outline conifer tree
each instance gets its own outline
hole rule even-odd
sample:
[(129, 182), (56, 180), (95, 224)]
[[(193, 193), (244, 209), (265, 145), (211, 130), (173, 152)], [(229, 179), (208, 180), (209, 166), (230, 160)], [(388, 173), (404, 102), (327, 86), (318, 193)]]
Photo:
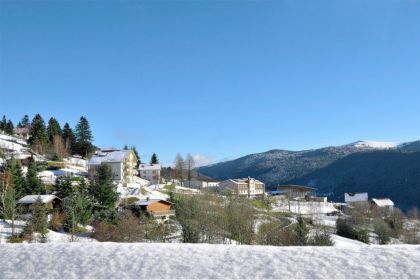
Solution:
[(49, 141), (52, 143), (54, 141), (54, 137), (57, 135), (62, 135), (62, 133), (60, 125), (56, 119), (52, 117), (51, 117), (48, 123), (47, 131), (49, 139)]
[(69, 196), (74, 192), (71, 179), (69, 177), (65, 176), (63, 177), (61, 177), (57, 178), (55, 185), (55, 188), (56, 196), (60, 198), (60, 199), (64, 199)]
[(8, 170), (11, 174), (15, 191), (15, 194), (18, 199), (22, 197), (26, 190), (26, 183), (23, 175), (21, 166), (20, 162), (13, 158), (9, 162), (8, 166)]
[(63, 128), (63, 137), (67, 151), (71, 154), (75, 154), (77, 151), (77, 145), (75, 136), (73, 131), (68, 123), (65, 123), (64, 127)]
[(5, 126), (4, 131), (6, 134), (13, 135), (14, 133), (14, 126), (12, 121), (10, 120), (9, 119)]
[(78, 151), (80, 155), (87, 157), (89, 153), (93, 152), (93, 146), (92, 144), (93, 138), (92, 134), (88, 120), (84, 117), (82, 116), (76, 126), (75, 134), (77, 143)]
[(43, 119), (39, 114), (37, 114), (32, 121), (31, 126), (31, 134), (28, 143), (34, 147), (38, 152), (43, 153), (48, 144), (48, 136), (44, 120)]
[(98, 169), (93, 182), (91, 183), (90, 190), (92, 196), (101, 208), (110, 209), (114, 209), (116, 205), (118, 198), (118, 193), (116, 192), (116, 188), (113, 183), (113, 178), (112, 169), (108, 165), (102, 164)]
[(6, 117), (7, 116), (3, 115), (2, 120), (0, 122), (0, 131), (4, 131), (7, 123)]
[(159, 162), (158, 158), (156, 154), (157, 153), (153, 153), (152, 158), (151, 156), (150, 164), (158, 164)]
[(21, 127), (25, 127), (30, 126), (29, 117), (28, 115), (25, 115), (20, 122), (21, 126)]
[(43, 194), (45, 193), (45, 189), (38, 175), (37, 167), (35, 161), (31, 159), (28, 167), (28, 171), (26, 175), (26, 185), (25, 183), (26, 189), (24, 195), (31, 194)]
[(34, 205), (32, 216), (30, 221), (30, 225), (32, 229), (32, 231), (37, 232), (40, 234), (40, 240), (43, 244), (47, 241), (47, 237), (46, 235), (48, 232), (48, 221), (46, 209), (40, 197), (39, 196)]

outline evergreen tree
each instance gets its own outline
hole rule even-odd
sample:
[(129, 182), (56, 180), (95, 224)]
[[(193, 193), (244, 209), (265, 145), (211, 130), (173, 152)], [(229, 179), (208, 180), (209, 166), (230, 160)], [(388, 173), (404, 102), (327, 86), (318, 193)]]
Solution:
[(12, 121), (10, 119), (6, 124), (4, 130), (5, 133), (11, 135), (15, 134), (14, 133), (14, 126)]
[(128, 145), (124, 145), (123, 151), (124, 150), (128, 150)]
[(28, 143), (32, 145), (37, 151), (41, 153), (44, 152), (48, 144), (48, 136), (44, 120), (43, 119), (39, 114), (37, 114), (32, 121), (31, 126), (31, 134)]
[(13, 179), (13, 183), (15, 191), (15, 194), (17, 198), (21, 198), (25, 192), (26, 188), (26, 184), (22, 171), (21, 165), (19, 161), (13, 158), (9, 161), (8, 168), (8, 170), (10, 173)]
[(153, 153), (152, 158), (151, 156), (150, 164), (158, 164), (159, 162), (158, 158), (156, 154), (157, 153)]
[(46, 235), (48, 231), (48, 222), (46, 209), (40, 197), (39, 196), (34, 205), (32, 216), (30, 221), (30, 225), (33, 232), (38, 232), (40, 235), (40, 240), (43, 244), (47, 241), (47, 237)]
[(18, 124), (17, 123), (17, 128), (23, 128), (23, 126), (20, 120)]
[(76, 130), (75, 134), (77, 143), (78, 151), (80, 155), (87, 157), (89, 153), (93, 152), (93, 146), (92, 144), (93, 138), (92, 134), (88, 120), (84, 117), (82, 116), (76, 126)]
[(28, 171), (26, 175), (26, 182), (25, 187), (26, 185), (26, 190), (24, 194), (22, 195), (35, 194), (43, 194), (45, 193), (45, 189), (38, 175), (37, 167), (35, 161), (31, 159), (28, 167)]
[(303, 218), (302, 217), (298, 217), (297, 219), (297, 223), (295, 226), (294, 232), (296, 237), (296, 242), (298, 246), (303, 246), (307, 245), (308, 241), (308, 236), (309, 230), (306, 226), (306, 224)]
[(68, 123), (65, 123), (63, 130), (63, 139), (64, 139), (67, 151), (71, 154), (73, 154), (77, 152), (77, 145), (75, 136), (73, 132), (73, 131)]
[(116, 192), (116, 188), (113, 183), (113, 176), (111, 167), (104, 164), (98, 167), (97, 173), (91, 185), (90, 191), (92, 196), (98, 204), (99, 208), (106, 209), (114, 209), (116, 205), (118, 198), (118, 193)]
[(66, 198), (64, 204), (65, 222), (64, 224), (66, 229), (73, 234), (77, 231), (77, 224), (87, 225), (92, 219), (92, 214), (93, 206), (87, 195), (86, 189), (86, 185), (84, 180), (82, 180), (77, 191), (76, 191)]
[(62, 135), (62, 133), (60, 125), (56, 119), (52, 117), (51, 117), (48, 123), (47, 131), (49, 139), (49, 141), (52, 143), (54, 141), (54, 137), (57, 135)]
[(135, 146), (132, 146), (131, 148), (134, 153), (135, 154), (137, 158), (136, 168), (137, 170), (140, 164), (141, 164), (141, 160), (137, 150)]
[(2, 120), (0, 123), (0, 131), (4, 131), (7, 123), (6, 117), (4, 114)]
[(20, 122), (21, 126), (21, 127), (25, 127), (30, 126), (29, 117), (28, 115), (25, 115)]
[(74, 192), (71, 179), (69, 177), (65, 176), (63, 177), (61, 177), (57, 178), (55, 185), (55, 195), (59, 197), (60, 199), (64, 199), (69, 196)]

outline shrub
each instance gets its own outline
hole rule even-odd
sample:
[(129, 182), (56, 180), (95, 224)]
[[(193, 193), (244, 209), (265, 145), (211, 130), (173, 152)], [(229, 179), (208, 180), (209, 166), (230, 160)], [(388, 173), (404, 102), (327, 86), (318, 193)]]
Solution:
[(309, 239), (308, 244), (308, 245), (315, 246), (333, 246), (334, 244), (333, 240), (332, 240), (330, 235), (326, 229), (324, 228), (321, 229), (316, 231), (315, 235)]
[(388, 244), (390, 241), (390, 233), (391, 231), (387, 223), (382, 220), (376, 220), (374, 224), (374, 232), (377, 234), (379, 241), (380, 244)]
[(62, 213), (57, 212), (55, 213), (54, 213), (51, 219), (50, 224), (50, 228), (53, 230), (58, 232), (62, 230), (64, 225), (65, 217), (66, 216)]
[(369, 238), (367, 230), (361, 229), (356, 229), (354, 225), (351, 220), (339, 218), (336, 223), (337, 234), (344, 237), (361, 241), (362, 242), (369, 244)]
[(141, 242), (144, 237), (144, 226), (139, 219), (129, 212), (126, 212), (120, 220), (119, 224), (112, 224), (105, 221), (97, 223), (95, 226), (95, 239), (101, 242)]

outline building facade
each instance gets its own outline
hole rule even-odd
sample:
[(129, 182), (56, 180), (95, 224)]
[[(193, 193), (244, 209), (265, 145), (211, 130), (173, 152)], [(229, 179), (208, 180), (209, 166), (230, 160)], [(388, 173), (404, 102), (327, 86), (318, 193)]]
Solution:
[(258, 180), (250, 177), (246, 178), (240, 179), (230, 179), (223, 181), (219, 183), (219, 189), (222, 191), (230, 191), (237, 194), (241, 196), (245, 196), (249, 198), (259, 196), (263, 196), (265, 193), (265, 184)]
[(160, 183), (161, 175), (161, 165), (159, 164), (140, 164), (139, 169), (139, 174), (141, 178), (149, 181), (152, 183)]
[(110, 166), (112, 171), (114, 181), (124, 183), (134, 183), (137, 172), (136, 170), (137, 158), (135, 154), (132, 150), (102, 150), (96, 152), (94, 156), (90, 159), (88, 163), (89, 173), (91, 176), (96, 173), (98, 167), (103, 164)]

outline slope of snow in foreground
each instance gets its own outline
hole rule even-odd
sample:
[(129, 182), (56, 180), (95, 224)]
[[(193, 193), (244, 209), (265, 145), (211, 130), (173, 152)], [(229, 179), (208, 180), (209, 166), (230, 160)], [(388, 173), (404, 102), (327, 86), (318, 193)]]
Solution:
[(246, 246), (198, 244), (153, 244), (147, 243), (127, 244), (105, 243), (89, 243), (81, 244), (70, 243), (64, 244), (9, 244), (0, 246), (0, 254), (5, 257), (0, 258), (0, 278), (249, 278), (391, 278), (417, 278), (420, 274), (420, 246), (405, 245), (385, 246), (320, 247), (292, 247)]

